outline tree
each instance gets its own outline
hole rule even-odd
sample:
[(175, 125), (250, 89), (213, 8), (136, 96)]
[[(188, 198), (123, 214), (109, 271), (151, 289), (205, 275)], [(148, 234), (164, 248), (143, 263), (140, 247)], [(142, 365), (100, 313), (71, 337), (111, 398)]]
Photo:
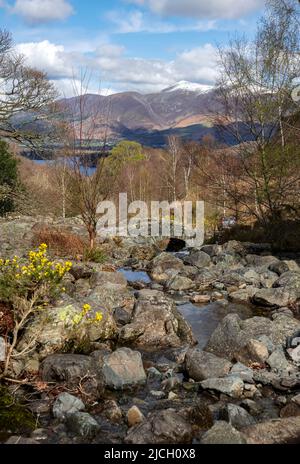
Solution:
[[(26, 66), (24, 59), (21, 55), (17, 54), (13, 48), (11, 35), (6, 31), (0, 29), (0, 137), (20, 142), (26, 142), (32, 144), (39, 138), (35, 129), (37, 122), (41, 123), (45, 120), (49, 120), (50, 106), (57, 95), (53, 85), (48, 80), (44, 73)], [(26, 117), (23, 116), (26, 111)]]
[[(295, 113), (299, 110), (292, 99), (293, 79), (298, 76), (300, 71), (299, 52), (299, 37), (300, 31), (295, 9), (286, 7), (294, 2), (287, 0), (284, 8), (279, 8), (278, 0), (269, 0), (265, 16), (260, 21), (255, 39), (253, 42), (238, 38), (232, 41), (228, 47), (220, 49), (221, 76), (218, 85), (218, 92), (226, 112), (222, 117), (223, 125), (238, 146), (235, 154), (229, 158), (228, 165), (223, 163), (224, 169), (231, 179), (234, 171), (238, 177), (238, 183), (226, 181), (224, 188), (225, 194), (266, 227), (272, 222), (280, 220), (287, 210), (296, 208), (300, 178), (299, 129), (295, 123)], [(246, 135), (252, 139), (251, 143), (243, 143)], [(235, 163), (235, 171), (231, 170), (231, 163)], [(220, 177), (216, 182), (222, 183)]]
[(15, 202), (15, 190), (18, 182), (18, 178), (17, 161), (11, 154), (7, 143), (0, 140), (0, 215), (3, 216), (7, 213), (14, 210)]

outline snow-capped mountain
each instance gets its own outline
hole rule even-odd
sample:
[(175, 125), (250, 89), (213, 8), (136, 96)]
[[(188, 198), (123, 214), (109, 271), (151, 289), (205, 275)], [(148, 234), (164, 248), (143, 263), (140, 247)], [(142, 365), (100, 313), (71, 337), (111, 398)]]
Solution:
[(210, 85), (200, 84), (182, 80), (178, 82), (172, 86), (167, 88), (162, 91), (165, 92), (174, 92), (176, 91), (191, 92), (199, 94), (207, 93), (213, 90), (214, 87)]

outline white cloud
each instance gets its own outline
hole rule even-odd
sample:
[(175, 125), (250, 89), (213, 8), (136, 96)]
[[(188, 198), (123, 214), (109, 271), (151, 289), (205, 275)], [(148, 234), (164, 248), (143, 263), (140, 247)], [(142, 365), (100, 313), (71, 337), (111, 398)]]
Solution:
[(153, 21), (153, 17), (149, 18), (140, 11), (138, 10), (125, 14), (118, 10), (107, 12), (107, 18), (116, 25), (116, 32), (121, 34), (146, 32), (147, 33), (160, 33), (160, 34), (176, 32), (197, 31), (205, 31), (212, 30), (217, 28), (215, 20), (198, 21), (187, 24), (174, 24), (163, 21)]
[(206, 19), (233, 19), (242, 17), (250, 13), (263, 7), (265, 3), (265, 0), (188, 0), (127, 0), (129, 3), (133, 3), (137, 5), (147, 7), (155, 13), (165, 16), (179, 16)]
[(96, 44), (92, 54), (89, 49), (86, 53), (66, 51), (65, 46), (54, 44), (47, 41), (19, 44), (16, 49), (24, 55), (29, 65), (36, 67), (48, 73), (50, 79), (55, 81), (59, 89), (68, 96), (72, 94), (72, 78), (78, 79), (82, 69), (89, 69), (92, 75), (90, 92), (96, 92), (100, 83), (108, 92), (131, 90), (146, 92), (152, 92), (160, 90), (174, 84), (176, 81), (185, 80), (207, 84), (213, 83), (217, 77), (216, 51), (213, 45), (209, 44), (182, 52), (172, 60), (147, 59), (126, 57), (123, 46), (109, 43)]
[(49, 22), (57, 20), (63, 20), (67, 18), (74, 13), (74, 9), (68, 0), (16, 0), (15, 4), (10, 10), (11, 13), (19, 15), (24, 19), (26, 23), (33, 25), (38, 24)]

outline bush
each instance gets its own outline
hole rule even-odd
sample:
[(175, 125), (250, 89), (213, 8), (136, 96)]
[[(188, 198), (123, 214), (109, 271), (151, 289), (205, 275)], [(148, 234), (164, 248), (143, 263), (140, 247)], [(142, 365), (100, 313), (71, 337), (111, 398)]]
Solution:
[(70, 256), (76, 258), (79, 256), (83, 256), (86, 244), (79, 236), (66, 231), (60, 230), (56, 228), (52, 228), (45, 226), (34, 231), (33, 246), (37, 246), (41, 243), (47, 243), (50, 252), (55, 255), (63, 257)]
[(106, 262), (107, 258), (107, 257), (101, 248), (95, 248), (93, 249), (87, 248), (84, 251), (84, 253), (83, 257), (84, 261), (97, 263), (99, 264), (103, 264)]
[(0, 140), (0, 216), (3, 216), (8, 213), (14, 210), (15, 205), (12, 193), (16, 188), (18, 180), (17, 162), (15, 158), (9, 153), (8, 146), (6, 142)]

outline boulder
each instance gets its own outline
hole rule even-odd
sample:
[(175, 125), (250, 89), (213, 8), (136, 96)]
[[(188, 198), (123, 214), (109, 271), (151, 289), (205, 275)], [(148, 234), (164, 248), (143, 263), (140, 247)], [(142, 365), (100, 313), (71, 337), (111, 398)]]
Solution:
[(211, 378), (200, 383), (203, 389), (212, 390), (225, 394), (234, 398), (239, 398), (243, 395), (244, 387), (244, 383), (240, 377), (229, 376), (222, 378)]
[(289, 271), (289, 267), (287, 263), (283, 261), (276, 261), (278, 262), (271, 263), (269, 267), (269, 270), (275, 273), (280, 276), (281, 275)]
[(294, 302), (297, 301), (297, 296), (292, 292), (282, 288), (265, 288), (257, 291), (252, 298), (252, 302), (257, 305), (275, 308), (285, 307)]
[(139, 352), (130, 350), (129, 348), (121, 348), (103, 358), (103, 368), (102, 368), (105, 385), (116, 390), (121, 390), (135, 386), (144, 383), (146, 380), (146, 374), (143, 367), (142, 358)]
[(234, 302), (239, 303), (250, 303), (252, 298), (258, 290), (258, 288), (251, 286), (247, 286), (246, 288), (237, 290), (234, 291), (229, 293), (229, 299)]
[(248, 444), (293, 444), (299, 443), (300, 429), (300, 416), (295, 417), (273, 420), (275, 421), (269, 421), (250, 426), (243, 429), (243, 433), (245, 436)]
[(234, 404), (228, 404), (227, 407), (227, 419), (230, 424), (235, 428), (238, 430), (244, 429), (242, 428), (245, 427), (255, 424), (257, 422), (253, 418), (244, 408)]
[(138, 347), (143, 346), (149, 348), (179, 347), (183, 345), (193, 345), (196, 343), (191, 328), (179, 312), (174, 301), (161, 292), (154, 290), (145, 289), (138, 292), (138, 297), (131, 323), (124, 326), (120, 331), (119, 338), (122, 343), (130, 343)]
[(293, 370), (293, 368), (286, 358), (285, 355), (284, 351), (282, 347), (279, 347), (273, 352), (267, 360), (267, 364), (270, 366), (271, 370), (279, 371), (284, 371)]
[(90, 284), (92, 288), (104, 286), (108, 284), (115, 285), (125, 288), (127, 287), (127, 281), (125, 277), (122, 273), (118, 272), (114, 272), (96, 271), (98, 272), (93, 272), (90, 278)]
[(166, 286), (168, 290), (179, 291), (185, 291), (191, 289), (194, 285), (193, 281), (187, 277), (176, 275), (176, 276), (167, 282)]
[(137, 445), (144, 444), (152, 444), (156, 445), (165, 444), (190, 444), (192, 441), (192, 427), (183, 416), (172, 409), (168, 409), (166, 410), (158, 411), (150, 414), (145, 421), (130, 429), (125, 439), (125, 443)]
[(297, 292), (299, 296), (300, 286), (300, 272), (298, 271), (289, 271), (284, 273), (275, 281), (274, 286), (273, 284), (274, 288), (280, 287), (284, 287), (286, 289), (291, 289)]
[(253, 377), (253, 370), (245, 365), (239, 362), (234, 365), (230, 371), (230, 375), (241, 378), (245, 383), (251, 384), (254, 382)]
[(72, 414), (76, 412), (83, 411), (85, 407), (84, 403), (78, 398), (65, 392), (60, 394), (59, 394), (55, 401), (53, 405), (53, 409), (52, 409), (54, 417), (61, 420), (65, 420), (68, 414)]
[(133, 406), (128, 410), (127, 415), (127, 420), (129, 427), (130, 427), (137, 426), (135, 425), (142, 423), (145, 418), (144, 416), (137, 406)]
[(194, 266), (200, 269), (203, 268), (209, 267), (211, 263), (211, 257), (206, 253), (202, 251), (197, 251), (193, 252), (188, 256), (184, 258), (184, 262), (187, 264)]
[(264, 364), (267, 359), (268, 359), (269, 355), (268, 347), (260, 341), (255, 339), (250, 339), (244, 347), (240, 351), (236, 353), (236, 358), (241, 362), (247, 365), (251, 365), (253, 363), (257, 363)]
[(225, 359), (216, 356), (210, 353), (197, 349), (187, 351), (185, 359), (185, 367), (189, 377), (196, 381), (202, 381), (211, 378), (217, 378), (226, 376), (229, 372), (232, 365), (230, 362)]
[(153, 259), (150, 265), (152, 279), (158, 282), (165, 282), (171, 277), (172, 277), (182, 270), (184, 267), (182, 260), (176, 257), (169, 253), (163, 252)]
[(201, 440), (201, 444), (208, 444), (212, 445), (219, 444), (246, 444), (246, 440), (243, 435), (230, 424), (224, 421), (217, 421), (215, 425), (202, 436)]
[(266, 267), (266, 269), (268, 269), (270, 265), (279, 262), (278, 258), (277, 258), (273, 256), (266, 256), (254, 255), (248, 254), (246, 257), (246, 261), (249, 266), (256, 267)]

